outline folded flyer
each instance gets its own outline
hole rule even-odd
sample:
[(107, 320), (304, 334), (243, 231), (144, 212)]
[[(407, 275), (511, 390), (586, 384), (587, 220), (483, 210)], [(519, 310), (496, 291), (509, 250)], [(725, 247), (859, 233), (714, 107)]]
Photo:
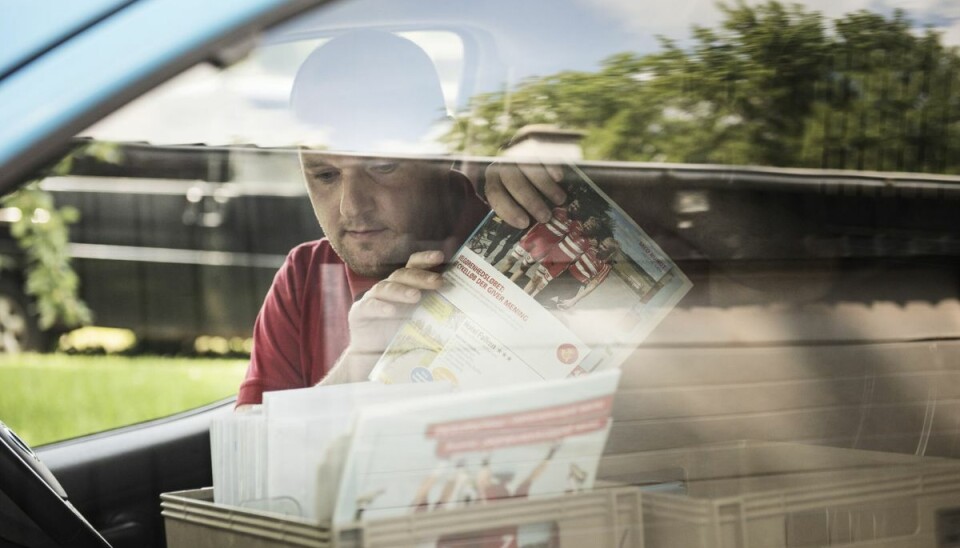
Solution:
[(610, 427), (613, 400), (620, 373), (616, 370), (576, 378), (534, 383), (369, 406), (359, 410), (341, 478), (333, 522), (340, 523), (490, 504), (499, 499), (527, 499), (590, 490)]
[(387, 348), (370, 375), (370, 379), (386, 383), (422, 382), (446, 380), (466, 389), (500, 386), (505, 382), (521, 382), (568, 377), (618, 367), (691, 288), (691, 282), (651, 238), (576, 166), (568, 163), (562, 185), (569, 196), (566, 203), (553, 209), (550, 221), (517, 230), (491, 212), (452, 259), (444, 274), (445, 285), (441, 290), (427, 294)]

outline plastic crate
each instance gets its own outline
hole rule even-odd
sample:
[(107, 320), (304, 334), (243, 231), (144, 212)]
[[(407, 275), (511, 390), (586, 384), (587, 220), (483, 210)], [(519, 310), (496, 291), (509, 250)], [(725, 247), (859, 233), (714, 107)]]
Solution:
[(643, 548), (643, 536), (640, 490), (633, 487), (613, 487), (541, 500), (503, 500), (493, 504), (356, 523), (338, 529), (300, 519), (252, 510), (214, 505), (212, 488), (163, 494), (161, 498), (168, 548), (209, 548), (227, 546), (242, 548), (267, 548), (296, 546), (345, 548), (362, 546), (367, 548), (440, 545), (453, 546), (478, 546), (510, 534), (550, 536), (563, 547), (592, 547)]
[(313, 547), (324, 547), (333, 546), (330, 529), (303, 519), (215, 504), (213, 488), (206, 488), (161, 494), (161, 506), (164, 519), (167, 544), (168, 548), (217, 548), (227, 546), (241, 548), (268, 548), (298, 546)]
[(960, 547), (960, 462), (943, 459), (928, 459), (907, 455), (794, 444), (744, 442), (703, 448), (624, 455), (607, 460), (600, 471), (619, 480), (636, 482), (667, 481), (680, 486), (671, 492), (645, 491), (643, 502), (646, 547), (692, 548), (773, 547), (784, 548), (854, 546), (861, 548)]
[(494, 504), (350, 524), (338, 530), (302, 519), (213, 504), (212, 489), (164, 494), (162, 502), (169, 548), (204, 548), (211, 547), (266, 548), (296, 546), (329, 547), (372, 547), (429, 546), (441, 539), (444, 546), (482, 546), (519, 526), (551, 533), (562, 547), (705, 548), (791, 548), (855, 546), (859, 548), (960, 548), (960, 462), (898, 454), (783, 443), (740, 442), (713, 446), (612, 456), (602, 460), (598, 476), (610, 487), (549, 499), (500, 501)]

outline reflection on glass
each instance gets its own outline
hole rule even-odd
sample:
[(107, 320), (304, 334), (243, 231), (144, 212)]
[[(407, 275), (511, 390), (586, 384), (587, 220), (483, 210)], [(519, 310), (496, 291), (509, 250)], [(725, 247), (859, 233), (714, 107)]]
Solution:
[(953, 96), (958, 85), (960, 57), (935, 30), (919, 31), (903, 11), (890, 15), (861, 11), (829, 19), (814, 8), (772, 2), (756, 5), (721, 5), (722, 19), (710, 27), (696, 27), (689, 45), (666, 39), (651, 53), (623, 52), (606, 57), (597, 71), (565, 71), (530, 78), (508, 90), (474, 96), (470, 110), (449, 137), (457, 148), (478, 154), (494, 154), (529, 124), (550, 124), (587, 132), (583, 142), (584, 158), (591, 159), (954, 173), (960, 169), (952, 127), (960, 117)]

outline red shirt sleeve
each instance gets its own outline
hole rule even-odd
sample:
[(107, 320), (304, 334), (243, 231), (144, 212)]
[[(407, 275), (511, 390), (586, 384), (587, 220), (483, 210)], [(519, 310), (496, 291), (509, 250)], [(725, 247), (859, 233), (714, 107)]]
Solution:
[(304, 384), (300, 354), (301, 298), (300, 275), (295, 257), (298, 249), (294, 249), (288, 256), (284, 264), (277, 273), (256, 320), (253, 335), (253, 349), (246, 377), (239, 389), (237, 405), (261, 403), (263, 392)]

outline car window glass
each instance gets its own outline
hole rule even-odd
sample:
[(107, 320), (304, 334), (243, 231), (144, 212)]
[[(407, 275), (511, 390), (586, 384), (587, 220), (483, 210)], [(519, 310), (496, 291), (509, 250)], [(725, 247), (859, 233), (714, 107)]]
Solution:
[[(562, 474), (572, 491), (589, 478), (652, 488), (651, 492), (717, 502), (723, 494), (826, 495), (850, 466), (959, 457), (960, 301), (958, 278), (960, 171), (957, 137), (960, 55), (953, 20), (932, 7), (855, 4), (711, 3), (691, 0), (655, 6), (606, 1), (429, 3), (401, 10), (386, 1), (362, 0), (311, 11), (267, 31), (247, 57), (230, 67), (195, 66), (79, 134), (82, 153), (40, 185), (58, 205), (78, 210), (68, 245), (96, 341), (131, 335), (131, 356), (87, 356), (110, 349), (83, 347), (84, 333), (65, 335), (60, 347), (80, 355), (46, 354), (28, 368), (16, 356), (0, 359), (0, 373), (17, 387), (45, 385), (48, 372), (77, 392), (77, 402), (20, 389), (0, 402), (4, 420), (36, 444), (162, 416), (240, 393), (240, 404), (257, 405), (265, 392), (313, 386), (358, 343), (350, 331), (349, 310), (378, 296), (375, 283), (408, 264), (412, 251), (443, 248), (445, 260), (425, 267), (459, 275), (478, 301), (472, 310), (418, 290), (423, 306), (367, 354), (393, 361), (386, 382), (461, 381), (488, 363), (528, 363), (523, 378), (549, 378), (548, 363), (572, 377), (613, 369), (622, 372), (601, 461), (595, 475), (567, 465)], [(918, 494), (905, 492), (893, 501), (792, 508), (782, 527), (785, 546), (907, 537), (919, 529)], [(87, 426), (80, 401), (105, 390), (145, 402), (146, 412)], [(38, 305), (20, 286), (2, 279), (0, 307), (28, 319)], [(37, 418), (50, 413), (53, 400), (77, 420), (69, 433), (29, 432)], [(445, 454), (442, 466), (489, 475), (489, 458), (476, 451), (458, 460)], [(161, 409), (112, 379), (135, 369), (130, 381), (169, 403)], [(368, 53), (388, 50), (400, 59), (371, 68), (361, 65)], [(464, 505), (480, 497), (450, 472)], [(663, 538), (689, 544), (685, 531), (664, 526)], [(526, 225), (512, 229), (510, 203)], [(542, 210), (524, 210), (525, 192)], [(561, 449), (545, 444), (545, 464)], [(14, 205), (6, 205), (0, 219), (14, 219)], [(31, 342), (43, 337), (31, 323)]]

